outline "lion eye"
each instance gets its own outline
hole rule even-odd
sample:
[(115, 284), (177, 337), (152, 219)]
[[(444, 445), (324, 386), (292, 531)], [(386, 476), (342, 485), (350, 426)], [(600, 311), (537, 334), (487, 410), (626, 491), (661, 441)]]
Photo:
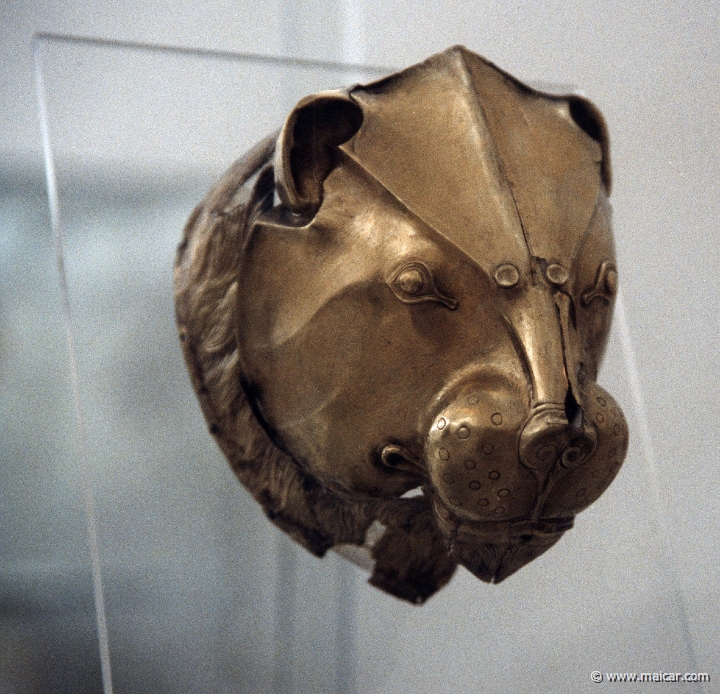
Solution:
[(405, 294), (411, 296), (417, 296), (422, 295), (427, 283), (426, 278), (422, 272), (416, 267), (409, 267), (402, 270), (395, 280), (395, 284), (398, 289)]
[(457, 309), (457, 301), (443, 294), (436, 286), (429, 270), (422, 262), (414, 261), (402, 265), (394, 272), (389, 281), (389, 285), (397, 298), (405, 303), (416, 303), (432, 301), (440, 303), (452, 310)]
[(603, 261), (598, 269), (594, 286), (586, 290), (582, 296), (582, 303), (586, 306), (590, 304), (595, 298), (599, 298), (604, 303), (609, 303), (611, 298), (617, 293), (618, 285), (618, 280), (617, 269), (614, 263), (609, 260)]

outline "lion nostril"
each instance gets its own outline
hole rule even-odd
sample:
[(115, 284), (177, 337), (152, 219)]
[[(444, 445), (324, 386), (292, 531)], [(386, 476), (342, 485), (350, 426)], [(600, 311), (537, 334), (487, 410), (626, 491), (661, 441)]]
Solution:
[(571, 446), (562, 453), (561, 460), (562, 465), (567, 468), (571, 468), (579, 464), (584, 457), (582, 449), (576, 446)]
[(536, 449), (535, 454), (538, 459), (544, 462), (549, 462), (555, 459), (557, 451), (555, 446), (551, 444), (547, 444), (549, 445), (540, 446)]
[(564, 409), (556, 408), (546, 408), (535, 413), (527, 422), (520, 437), (520, 457), (523, 464), (541, 474), (547, 474), (557, 461), (563, 468), (570, 469), (577, 467), (590, 456), (596, 445), (595, 429), (584, 426), (584, 413), (569, 390)]

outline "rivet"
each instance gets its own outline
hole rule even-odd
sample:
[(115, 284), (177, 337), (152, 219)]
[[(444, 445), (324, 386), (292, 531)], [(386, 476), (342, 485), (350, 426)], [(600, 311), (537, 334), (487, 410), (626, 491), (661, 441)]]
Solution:
[(464, 462), (464, 465), (467, 470), (474, 469), (476, 466), (476, 462), (473, 460), (469, 459)]
[(495, 480), (499, 479), (501, 475), (498, 471), (494, 470), (489, 473), (488, 477), (493, 480)]
[(599, 396), (596, 399), (599, 404), (603, 407), (607, 406), (605, 405), (607, 404), (605, 399)]
[(602, 423), (605, 421), (605, 417), (601, 413), (597, 413), (596, 416), (596, 420), (601, 423)]
[(565, 283), (569, 277), (567, 269), (558, 263), (552, 263), (546, 269), (546, 277), (551, 283), (559, 286)]
[(459, 498), (455, 497), (450, 497), (450, 503), (456, 506), (461, 506), (462, 504), (462, 502)]
[(466, 426), (462, 426), (458, 429), (457, 434), (458, 438), (462, 439), (466, 439), (470, 436), (470, 431), (468, 427)]
[(471, 396), (467, 399), (467, 404), (469, 405), (473, 405), (478, 403), (479, 401), (479, 396), (475, 395)]
[(581, 497), (585, 495), (586, 493), (586, 489), (584, 488), (580, 488), (576, 493), (576, 497)]
[(503, 264), (496, 269), (494, 276), (496, 282), (500, 287), (507, 288), (513, 288), (519, 281), (520, 275), (518, 270), (513, 264)]
[(613, 432), (615, 435), (619, 435), (621, 432), (621, 428), (620, 424), (616, 423), (613, 428)]
[(443, 480), (448, 483), (453, 483), (455, 480), (452, 474), (447, 473), (443, 475)]
[(493, 453), (494, 449), (493, 445), (490, 443), (486, 443), (488, 444), (483, 445), (482, 449), (483, 453), (487, 455), (491, 455)]
[(440, 430), (444, 429), (447, 423), (445, 419), (441, 417), (438, 421), (437, 424), (437, 428)]
[(510, 494), (510, 490), (508, 489), (502, 489), (498, 491), (498, 496), (501, 497), (505, 497), (509, 495)]
[(486, 506), (489, 504), (489, 500), (486, 498), (482, 498), (477, 501), (478, 505), (482, 506)]
[(502, 419), (502, 414), (498, 412), (496, 412), (491, 416), (491, 420), (492, 424), (497, 426), (502, 424), (503, 418)]
[(495, 514), (501, 514), (505, 512), (505, 508), (503, 507), (497, 507), (494, 511)]
[(478, 480), (474, 480), (469, 483), (469, 488), (475, 490), (477, 490), (481, 488), (481, 484)]
[(448, 451), (444, 448), (440, 448), (438, 454), (441, 460), (446, 461), (448, 460), (450, 456)]

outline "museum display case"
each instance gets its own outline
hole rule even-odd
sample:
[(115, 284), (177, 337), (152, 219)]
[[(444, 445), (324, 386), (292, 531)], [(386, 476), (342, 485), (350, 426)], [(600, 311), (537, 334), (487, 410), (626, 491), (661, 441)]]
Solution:
[[(11, 520), (3, 557), (7, 617), (0, 635), (11, 648), (19, 680), (31, 671), (41, 692), (49, 677), (65, 691), (114, 691), (381, 692), (469, 691), (483, 681), (490, 691), (595, 691), (589, 673), (642, 662), (643, 668), (697, 670), (673, 553), (673, 538), (662, 515), (661, 479), (647, 454), (649, 435), (622, 291), (599, 381), (625, 410), (631, 434), (627, 459), (617, 479), (558, 544), (500, 585), (485, 585), (461, 568), (452, 583), (421, 606), (408, 605), (365, 584), (369, 574), (330, 551), (322, 560), (312, 556), (274, 527), (235, 477), (209, 434), (189, 382), (178, 342), (173, 303), (172, 265), (184, 224), (195, 205), (235, 159), (279, 126), (300, 97), (323, 90), (372, 81), (400, 66), (377, 68), (43, 36), (34, 43), (49, 195), (6, 185), (7, 257), (12, 260), (3, 291), (18, 297), (15, 310), (2, 313), (3, 367), (17, 391), (2, 403), (7, 458), (4, 511)], [(31, 214), (11, 201), (33, 194), (32, 223), (13, 226), (13, 216)], [(619, 252), (620, 278), (633, 272)], [(648, 636), (662, 631), (661, 644)]]

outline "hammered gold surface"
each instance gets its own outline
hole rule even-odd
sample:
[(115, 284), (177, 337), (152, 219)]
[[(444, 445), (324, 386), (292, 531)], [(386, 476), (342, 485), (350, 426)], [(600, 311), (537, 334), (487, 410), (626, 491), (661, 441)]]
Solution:
[(605, 125), (595, 106), (578, 96), (558, 97), (536, 92), (460, 46), (373, 84), (306, 97), (294, 108), (282, 129), (236, 163), (196, 209), (187, 226), (176, 264), (176, 305), (184, 353), (209, 427), (237, 474), (274, 522), (317, 555), (337, 544), (364, 547), (374, 560), (372, 584), (412, 602), (422, 602), (448, 581), (459, 562), (484, 581), (499, 582), (552, 546), (612, 481), (627, 451), (627, 426), (618, 405), (595, 381), (609, 328), (617, 281), (609, 208), (610, 167)]

